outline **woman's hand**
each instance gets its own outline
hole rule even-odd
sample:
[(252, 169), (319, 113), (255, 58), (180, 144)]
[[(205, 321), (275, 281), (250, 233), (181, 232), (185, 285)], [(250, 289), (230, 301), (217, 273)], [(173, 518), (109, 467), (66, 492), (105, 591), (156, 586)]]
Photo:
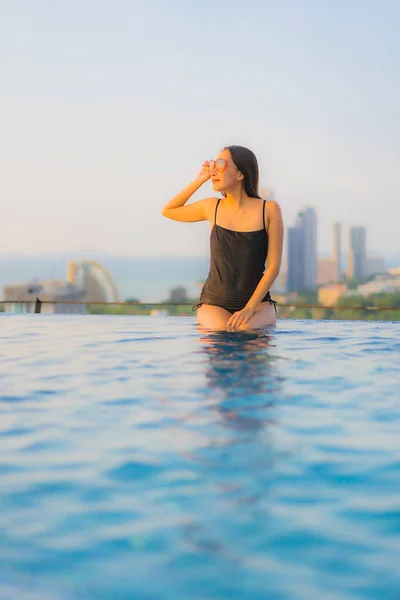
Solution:
[(255, 310), (246, 306), (245, 308), (241, 310), (234, 313), (229, 319), (227, 323), (227, 327), (234, 329), (238, 329), (241, 325), (245, 325), (254, 314)]
[(209, 161), (207, 160), (203, 162), (202, 168), (198, 176), (197, 175), (197, 179), (202, 181), (203, 183), (207, 181), (210, 177), (209, 166)]

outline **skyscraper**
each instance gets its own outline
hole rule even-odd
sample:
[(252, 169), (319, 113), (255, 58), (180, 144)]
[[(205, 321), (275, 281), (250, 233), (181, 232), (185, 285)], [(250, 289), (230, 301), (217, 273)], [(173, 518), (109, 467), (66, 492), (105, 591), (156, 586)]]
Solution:
[(336, 269), (336, 275), (335, 279), (337, 282), (342, 280), (341, 260), (341, 223), (335, 222), (333, 230), (333, 260), (335, 261)]
[(288, 265), (287, 292), (298, 292), (311, 291), (316, 288), (317, 274), (317, 254), (316, 231), (316, 215), (315, 210), (311, 207), (307, 207), (298, 214), (296, 224), (294, 227), (288, 229)]
[(363, 279), (366, 275), (366, 231), (365, 227), (351, 227), (349, 233), (348, 267), (347, 272), (348, 279)]
[(315, 290), (317, 278), (317, 250), (316, 211), (311, 207), (307, 207), (300, 213), (302, 221), (304, 234), (304, 259), (305, 263), (304, 280), (304, 289), (310, 291)]
[(304, 232), (300, 227), (296, 226), (288, 229), (288, 261), (287, 284), (287, 292), (296, 292), (304, 289)]

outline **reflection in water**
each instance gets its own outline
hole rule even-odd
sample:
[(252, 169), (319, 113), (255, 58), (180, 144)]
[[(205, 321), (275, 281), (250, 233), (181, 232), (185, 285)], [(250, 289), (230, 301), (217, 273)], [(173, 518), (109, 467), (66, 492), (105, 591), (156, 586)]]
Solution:
[(205, 374), (209, 389), (215, 391), (219, 394), (219, 402), (218, 409), (227, 420), (227, 425), (244, 429), (258, 429), (263, 427), (271, 418), (265, 411), (275, 405), (276, 395), (281, 386), (281, 381), (276, 366), (276, 357), (269, 352), (270, 348), (274, 346), (273, 339), (273, 329), (264, 330), (236, 332), (222, 331), (203, 333), (199, 341), (203, 347), (202, 352), (208, 357), (208, 363)]
[(268, 497), (277, 456), (271, 434), (276, 427), (276, 407), (281, 396), (282, 378), (279, 373), (278, 358), (274, 351), (274, 329), (265, 330), (232, 332), (226, 331), (208, 332), (202, 331), (199, 339), (201, 356), (206, 356), (205, 372), (207, 396), (213, 400), (212, 405), (208, 410), (217, 411), (219, 419), (210, 420), (207, 429), (210, 439), (209, 447), (197, 450), (187, 457), (191, 467), (202, 474), (202, 488), (196, 491), (198, 501), (207, 508), (206, 515), (181, 528), (184, 540), (191, 552), (212, 556), (215, 561), (228, 561), (233, 569), (245, 559), (240, 544), (231, 544), (225, 534), (226, 529), (235, 530), (238, 539), (242, 539), (243, 531), (258, 530), (260, 521), (266, 529), (271, 518), (268, 509)]

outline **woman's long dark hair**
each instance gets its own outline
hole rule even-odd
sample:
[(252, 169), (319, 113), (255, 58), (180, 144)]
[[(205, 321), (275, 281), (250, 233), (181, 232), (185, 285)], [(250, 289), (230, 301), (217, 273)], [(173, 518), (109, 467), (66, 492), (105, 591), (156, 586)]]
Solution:
[(232, 157), (234, 163), (238, 169), (243, 174), (244, 188), (247, 195), (254, 198), (261, 198), (258, 192), (259, 178), (259, 172), (258, 163), (255, 154), (250, 150), (245, 147), (236, 145), (232, 145), (224, 148), (224, 150), (228, 150)]

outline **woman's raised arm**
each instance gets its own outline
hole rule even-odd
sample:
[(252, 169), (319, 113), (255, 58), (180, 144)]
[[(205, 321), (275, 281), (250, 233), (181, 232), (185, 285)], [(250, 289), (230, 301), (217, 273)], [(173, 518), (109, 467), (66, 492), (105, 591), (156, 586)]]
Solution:
[(164, 216), (173, 220), (184, 222), (193, 222), (206, 220), (208, 219), (210, 203), (212, 199), (208, 198), (194, 202), (186, 206), (185, 204), (190, 198), (210, 177), (208, 166), (208, 161), (205, 161), (199, 174), (193, 182), (192, 182), (164, 206), (161, 211)]

